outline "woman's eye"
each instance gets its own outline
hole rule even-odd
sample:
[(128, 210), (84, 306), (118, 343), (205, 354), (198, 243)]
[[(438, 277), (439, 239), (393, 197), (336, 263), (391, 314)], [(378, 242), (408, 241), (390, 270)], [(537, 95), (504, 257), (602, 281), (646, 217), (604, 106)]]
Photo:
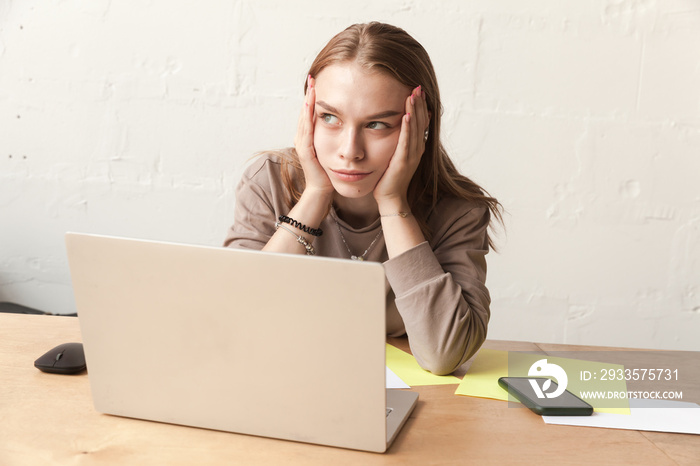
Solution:
[(332, 125), (336, 125), (339, 123), (339, 119), (334, 115), (330, 114), (323, 114), (319, 116), (322, 118), (321, 119), (326, 123)]
[(389, 127), (388, 125), (382, 122), (371, 122), (366, 126), (370, 129), (378, 130), (381, 129), (385, 129)]

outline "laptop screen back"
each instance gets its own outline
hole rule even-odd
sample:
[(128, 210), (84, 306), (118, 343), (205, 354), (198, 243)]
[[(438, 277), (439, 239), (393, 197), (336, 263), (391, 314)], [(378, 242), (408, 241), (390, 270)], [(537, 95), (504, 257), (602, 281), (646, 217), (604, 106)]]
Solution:
[(385, 389), (385, 278), (381, 264), (145, 241), (69, 233), (66, 237), (71, 272), (94, 402), (98, 411), (116, 415), (249, 434), (372, 451), (386, 450)]

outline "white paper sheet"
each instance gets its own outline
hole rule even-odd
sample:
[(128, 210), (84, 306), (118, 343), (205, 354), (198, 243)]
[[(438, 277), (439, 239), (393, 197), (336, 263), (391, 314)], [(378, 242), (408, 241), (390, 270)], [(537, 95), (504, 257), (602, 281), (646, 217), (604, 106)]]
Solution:
[(700, 434), (700, 406), (694, 403), (665, 400), (639, 399), (629, 399), (630, 415), (603, 413), (594, 412), (591, 416), (542, 416), (545, 423), (550, 424), (582, 426), (650, 431), (696, 434)]
[(409, 388), (411, 387), (407, 384), (400, 378), (390, 369), (386, 366), (386, 388)]

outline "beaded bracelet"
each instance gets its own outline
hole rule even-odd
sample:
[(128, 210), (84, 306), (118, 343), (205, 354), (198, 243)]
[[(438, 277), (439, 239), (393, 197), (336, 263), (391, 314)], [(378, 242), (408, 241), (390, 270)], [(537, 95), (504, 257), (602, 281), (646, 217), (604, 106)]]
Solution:
[(281, 222), (287, 223), (297, 228), (302, 231), (310, 234), (316, 237), (322, 236), (323, 232), (321, 228), (311, 228), (289, 217), (284, 215), (280, 215), (278, 219), (280, 223)]
[(311, 244), (303, 237), (298, 235), (284, 225), (277, 221), (275, 224), (276, 229), (282, 228), (288, 232), (296, 238), (298, 242), (304, 246), (306, 250), (306, 255), (315, 255), (315, 250)]

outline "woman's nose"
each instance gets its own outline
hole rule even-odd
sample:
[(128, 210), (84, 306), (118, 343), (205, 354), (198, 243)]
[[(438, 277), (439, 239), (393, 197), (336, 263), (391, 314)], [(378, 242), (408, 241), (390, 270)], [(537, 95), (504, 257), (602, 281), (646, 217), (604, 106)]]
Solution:
[(343, 142), (340, 151), (340, 156), (345, 159), (356, 160), (364, 158), (364, 151), (360, 133), (354, 129), (350, 129), (345, 132)]

